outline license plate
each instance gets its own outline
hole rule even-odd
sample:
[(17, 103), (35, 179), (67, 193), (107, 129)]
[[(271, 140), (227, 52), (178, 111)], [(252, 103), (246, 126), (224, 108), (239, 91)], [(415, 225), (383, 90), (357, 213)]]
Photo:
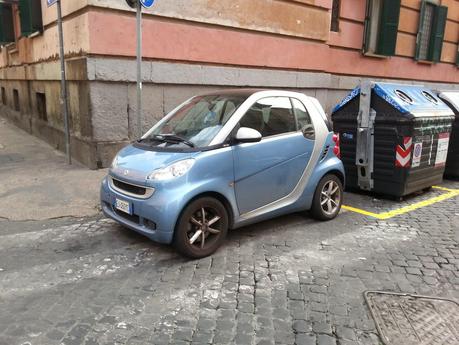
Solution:
[(132, 214), (132, 212), (131, 207), (129, 202), (123, 200), (117, 199), (115, 201), (115, 208), (119, 210), (128, 214)]

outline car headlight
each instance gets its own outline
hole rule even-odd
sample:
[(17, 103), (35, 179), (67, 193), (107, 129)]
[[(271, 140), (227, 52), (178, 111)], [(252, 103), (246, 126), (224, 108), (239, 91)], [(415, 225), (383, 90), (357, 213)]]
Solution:
[(194, 159), (187, 159), (180, 161), (176, 162), (164, 168), (158, 169), (154, 171), (149, 175), (147, 177), (148, 180), (156, 180), (158, 181), (171, 179), (179, 177), (185, 175), (190, 169), (193, 165), (195, 161)]

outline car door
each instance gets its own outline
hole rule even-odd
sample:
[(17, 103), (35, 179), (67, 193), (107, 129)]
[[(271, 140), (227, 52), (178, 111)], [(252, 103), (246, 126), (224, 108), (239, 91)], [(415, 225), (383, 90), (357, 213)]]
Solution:
[[(286, 97), (268, 97), (257, 100), (240, 120), (239, 126), (253, 128), (262, 133), (262, 141), (255, 143), (245, 143), (237, 144), (233, 148), (235, 183), (235, 192), (240, 215), (249, 212), (276, 201), (291, 193), (299, 181), (309, 161), (314, 145), (314, 129), (306, 108), (299, 100)], [(304, 128), (304, 132), (300, 129)]]

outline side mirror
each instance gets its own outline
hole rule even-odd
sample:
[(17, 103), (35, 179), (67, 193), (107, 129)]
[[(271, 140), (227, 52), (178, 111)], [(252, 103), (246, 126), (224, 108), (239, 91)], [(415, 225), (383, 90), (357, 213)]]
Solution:
[(258, 131), (254, 129), (246, 127), (241, 127), (237, 132), (235, 138), (236, 141), (240, 143), (252, 143), (261, 141), (262, 137), (261, 133)]

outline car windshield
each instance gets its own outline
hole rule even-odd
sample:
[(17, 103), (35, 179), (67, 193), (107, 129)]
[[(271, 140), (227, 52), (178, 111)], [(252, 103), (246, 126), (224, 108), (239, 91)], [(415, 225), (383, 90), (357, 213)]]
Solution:
[(147, 140), (158, 145), (169, 146), (173, 145), (195, 147), (203, 147), (208, 145), (238, 108), (247, 98), (240, 95), (208, 95), (195, 97), (185, 104), (178, 110), (166, 121), (154, 129), (143, 141)]

